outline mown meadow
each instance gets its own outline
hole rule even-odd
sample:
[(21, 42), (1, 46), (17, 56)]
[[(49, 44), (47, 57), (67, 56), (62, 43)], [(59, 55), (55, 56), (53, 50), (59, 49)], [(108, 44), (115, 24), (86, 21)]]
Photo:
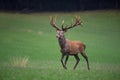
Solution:
[[(14, 13), (0, 12), (0, 80), (81, 80), (120, 80), (120, 11), (116, 10), (111, 10), (107, 11), (103, 10), (104, 11), (89, 11), (81, 12), (61, 13), (63, 12), (56, 13), (32, 13), (28, 14)], [(65, 35), (68, 39), (73, 40), (80, 40), (85, 43), (87, 47), (86, 49), (86, 53), (89, 59), (90, 65), (91, 70), (89, 71), (88, 72), (86, 62), (83, 57), (79, 54), (80, 60), (80, 62), (77, 67), (76, 70), (72, 70), (75, 63), (75, 59), (71, 56), (68, 61), (67, 68), (68, 66), (68, 70), (64, 70), (60, 61), (61, 55), (59, 45), (57, 41), (56, 34), (56, 30), (50, 25), (49, 16), (57, 16), (57, 23), (61, 28), (61, 21), (64, 19), (66, 25), (70, 25), (72, 21), (72, 19), (74, 20), (75, 15), (76, 15), (80, 16), (82, 21), (83, 21), (83, 27), (79, 26), (72, 29), (68, 31)]]

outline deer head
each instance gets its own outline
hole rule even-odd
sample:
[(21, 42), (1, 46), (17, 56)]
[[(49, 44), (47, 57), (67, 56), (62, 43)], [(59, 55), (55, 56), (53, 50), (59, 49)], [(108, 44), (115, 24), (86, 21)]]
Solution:
[(62, 28), (61, 29), (57, 26), (56, 21), (56, 17), (50, 16), (50, 23), (57, 31), (56, 35), (59, 39), (60, 38), (64, 36), (64, 32), (68, 32), (66, 31), (68, 30), (79, 25), (82, 25), (82, 21), (81, 21), (79, 16), (76, 16), (76, 21), (75, 22), (71, 22), (73, 23), (69, 26), (64, 26), (64, 19), (62, 22)]

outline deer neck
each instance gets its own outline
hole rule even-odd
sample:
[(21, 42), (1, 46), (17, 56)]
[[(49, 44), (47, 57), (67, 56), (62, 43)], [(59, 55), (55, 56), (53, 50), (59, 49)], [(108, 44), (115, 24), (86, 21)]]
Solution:
[(61, 50), (65, 50), (64, 51), (68, 50), (68, 44), (64, 35), (62, 38), (58, 38), (59, 43)]

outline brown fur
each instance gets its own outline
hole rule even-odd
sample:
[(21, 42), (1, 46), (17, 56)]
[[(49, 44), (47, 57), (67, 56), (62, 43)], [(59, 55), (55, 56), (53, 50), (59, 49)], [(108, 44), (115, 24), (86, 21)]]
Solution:
[(83, 52), (85, 49), (85, 44), (81, 43), (83, 42), (77, 41), (66, 40), (69, 45), (69, 53), (72, 54), (78, 54), (79, 52)]

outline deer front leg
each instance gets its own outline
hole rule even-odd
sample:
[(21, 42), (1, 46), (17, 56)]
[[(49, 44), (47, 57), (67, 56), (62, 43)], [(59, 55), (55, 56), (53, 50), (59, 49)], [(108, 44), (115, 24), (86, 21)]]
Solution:
[(63, 60), (65, 55), (63, 54), (62, 53), (61, 62), (62, 64), (64, 69), (66, 69), (68, 68), (64, 65)]
[(65, 63), (65, 67), (66, 66), (69, 56), (70, 55), (66, 55)]
[(80, 60), (78, 56), (79, 55), (74, 55), (75, 59), (76, 59), (76, 63), (73, 69), (75, 69), (78, 64)]

